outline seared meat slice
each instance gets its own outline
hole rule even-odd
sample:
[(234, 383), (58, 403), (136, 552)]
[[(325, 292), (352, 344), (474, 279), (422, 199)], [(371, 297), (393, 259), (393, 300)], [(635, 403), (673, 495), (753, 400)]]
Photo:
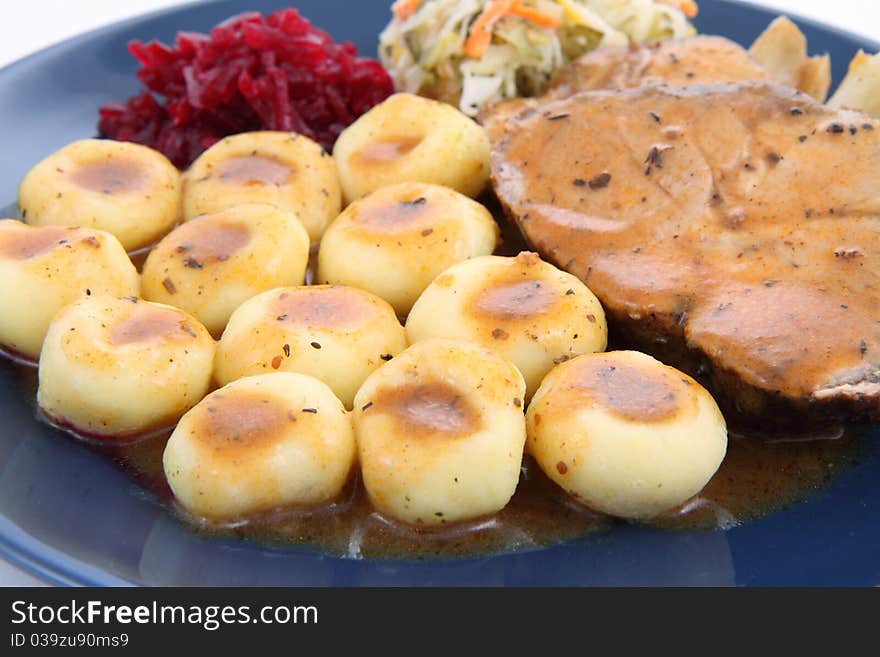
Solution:
[(566, 67), (555, 77), (547, 91), (547, 98), (563, 98), (584, 90), (632, 88), (646, 84), (666, 84), (670, 86), (687, 86), (696, 84), (767, 80), (772, 78), (741, 46), (725, 38), (717, 36), (699, 36), (686, 39), (663, 41), (651, 46), (607, 47), (590, 51)]
[(825, 100), (830, 83), (830, 59), (828, 55), (807, 57), (807, 40), (794, 23), (783, 16), (773, 21), (747, 51), (733, 41), (717, 36), (698, 36), (681, 40), (669, 40), (645, 47), (629, 47), (601, 48), (587, 53), (564, 69), (555, 77), (547, 91), (547, 98), (562, 98), (584, 90), (630, 88), (647, 84), (666, 84), (670, 86), (688, 86), (696, 84), (770, 80), (805, 91), (821, 102)]
[(582, 278), (602, 301), (613, 328), (628, 341), (704, 379), (727, 412), (773, 422), (795, 418), (807, 421), (880, 417), (880, 123), (858, 112), (831, 110), (795, 90), (760, 82), (674, 88), (651, 86), (624, 91), (589, 91), (536, 107), (509, 121), (504, 138), (493, 145), (493, 184), (497, 196), (533, 246), (548, 259)]
[(770, 80), (771, 76), (739, 45), (725, 38), (716, 36), (699, 36), (686, 39), (662, 41), (651, 46), (636, 45), (600, 48), (587, 53), (564, 68), (551, 82), (544, 97), (512, 100), (489, 109), (480, 118), (493, 141), (503, 136), (506, 119), (550, 100), (566, 98), (581, 91), (604, 89), (626, 89), (648, 84), (667, 84), (671, 86), (688, 86), (694, 84)]
[(806, 39), (796, 26), (786, 18), (779, 18), (772, 23), (747, 51), (734, 42), (719, 36), (698, 36), (686, 39), (664, 41), (648, 46), (605, 47), (588, 52), (564, 68), (551, 82), (544, 95), (536, 99), (516, 99), (489, 109), (479, 118), (494, 139), (503, 133), (505, 120), (521, 111), (552, 99), (561, 99), (582, 91), (605, 89), (626, 89), (651, 84), (662, 84), (679, 87), (701, 84), (752, 81), (775, 81), (805, 90), (820, 101), (825, 99), (830, 83), (830, 59), (827, 55), (808, 58), (806, 52)]

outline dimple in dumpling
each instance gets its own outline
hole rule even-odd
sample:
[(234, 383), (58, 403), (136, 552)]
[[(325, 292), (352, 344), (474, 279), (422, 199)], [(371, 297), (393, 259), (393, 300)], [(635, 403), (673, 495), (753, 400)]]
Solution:
[(334, 147), (334, 155), (345, 199), (349, 203), (366, 194), (387, 185), (403, 182), (425, 182), (449, 187), (471, 197), (477, 197), (487, 185), (490, 168), (490, 149), (488, 136), (482, 127), (450, 105), (407, 93), (397, 93), (369, 110), (341, 133)]
[(206, 394), (210, 386), (215, 343), (205, 328), (191, 316), (173, 307), (139, 300), (133, 297), (90, 296), (66, 306), (50, 324), (39, 361), (39, 383), (37, 399), (40, 408), (53, 422), (81, 434), (101, 438), (127, 438), (171, 425)]
[(495, 513), (508, 503), (518, 484), (525, 439), (524, 417), (522, 409), (525, 386), (521, 374), (508, 360), (478, 345), (439, 339), (413, 345), (366, 379), (355, 399), (354, 422), (364, 483), (373, 504), (385, 515), (413, 525), (433, 525), (468, 520)]
[(233, 311), (246, 300), (263, 291), (285, 285), (298, 285), (303, 283), (309, 255), (308, 234), (294, 215), (267, 204), (249, 204), (198, 217), (179, 226), (163, 239), (150, 253), (143, 268), (142, 285), (143, 298), (176, 306), (194, 315), (216, 336), (221, 333)]
[(465, 259), (492, 253), (498, 240), (498, 228), (488, 210), (469, 198), (450, 189), (425, 183), (403, 183), (382, 188), (349, 205), (327, 230), (320, 245), (318, 278), (321, 282), (350, 285), (368, 290), (389, 302), (400, 316), (405, 316), (421, 293), (437, 275), (450, 266)]
[(37, 226), (53, 225), (80, 226), (105, 230), (116, 236), (128, 252), (151, 244), (167, 232), (179, 218), (181, 185), (179, 171), (160, 153), (142, 145), (108, 140), (87, 139), (72, 143), (41, 161), (26, 174), (19, 187), (18, 203), (22, 216), (27, 223)]
[(311, 506), (330, 501), (340, 494), (354, 465), (356, 450), (350, 416), (325, 384), (311, 377), (292, 373), (271, 373), (237, 380), (210, 394), (182, 418), (167, 443), (163, 458), (164, 472), (177, 500), (191, 513), (216, 520), (228, 520), (289, 506)]
[(581, 354), (604, 350), (607, 343), (607, 327), (604, 312), (598, 300), (580, 280), (542, 260), (534, 253), (524, 252), (515, 257), (488, 256), (476, 258), (455, 265), (438, 276), (416, 302), (407, 320), (406, 328), (410, 344), (431, 337), (455, 338), (477, 342), (506, 356), (518, 367), (525, 377), (528, 397), (533, 394), (545, 374), (557, 363)]
[(319, 144), (304, 136), (293, 133), (270, 131), (257, 131), (230, 136), (218, 142), (203, 153), (184, 174), (183, 209), (184, 220), (245, 203), (268, 203), (296, 215), (306, 229), (312, 242), (318, 242), (326, 227), (341, 209), (341, 192), (333, 158)]
[(651, 518), (682, 503), (700, 491), (716, 471), (725, 456), (727, 444), (726, 423), (711, 395), (692, 378), (646, 355), (630, 350), (580, 356), (557, 367), (545, 378), (527, 409), (528, 448), (545, 474), (587, 507), (616, 516), (634, 519)]
[(279, 371), (299, 372), (313, 376), (327, 383), (349, 409), (356, 391), (370, 373), (406, 347), (405, 332), (390, 305), (381, 299), (363, 290), (341, 286), (300, 286), (274, 289), (260, 294), (247, 301), (234, 312), (220, 340), (216, 361), (215, 378), (222, 385), (240, 377)]
[(121, 296), (137, 295), (139, 285), (138, 273), (123, 248), (113, 235), (100, 230), (60, 226), (31, 227), (18, 221), (2, 220), (0, 226), (0, 346), (29, 359), (37, 360), (50, 321), (62, 307), (81, 297), (105, 294)]

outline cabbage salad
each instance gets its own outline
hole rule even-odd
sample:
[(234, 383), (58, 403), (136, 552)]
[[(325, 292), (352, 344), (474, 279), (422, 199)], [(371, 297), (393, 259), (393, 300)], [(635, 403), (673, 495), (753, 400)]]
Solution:
[(690, 0), (399, 0), (392, 5), (393, 18), (380, 35), (380, 58), (395, 82), (397, 90), (423, 94), (458, 105), (462, 112), (474, 116), (483, 108), (508, 99), (539, 94), (554, 74), (571, 60), (596, 47), (634, 43), (645, 44), (668, 38), (683, 38), (696, 33), (688, 19), (697, 13), (697, 5)]

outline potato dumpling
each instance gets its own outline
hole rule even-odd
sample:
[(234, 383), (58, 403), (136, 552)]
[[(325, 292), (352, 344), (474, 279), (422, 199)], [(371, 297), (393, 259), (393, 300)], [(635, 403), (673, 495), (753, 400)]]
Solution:
[(0, 226), (0, 343), (3, 347), (27, 358), (37, 359), (50, 322), (55, 314), (64, 306), (80, 297), (105, 294), (120, 296), (138, 295), (139, 281), (137, 272), (119, 241), (111, 234), (99, 230), (60, 226), (31, 227), (18, 221), (2, 220)]
[(327, 385), (313, 377), (292, 373), (274, 373), (239, 379), (208, 395), (181, 419), (166, 445), (163, 460), (165, 474), (176, 498), (186, 510), (196, 515), (217, 520), (232, 520), (246, 515), (292, 506), (313, 506), (337, 498), (349, 478), (356, 456), (355, 439), (349, 415)]
[(295, 214), (306, 229), (312, 242), (319, 241), (327, 225), (339, 214), (341, 207), (341, 192), (333, 158), (319, 144), (304, 136), (286, 132), (258, 131), (230, 136), (218, 142), (202, 154), (184, 174), (183, 211), (185, 220), (245, 203), (268, 203)]
[(629, 350), (580, 356), (555, 368), (545, 378), (527, 409), (528, 448), (545, 474), (583, 504), (602, 513), (632, 519), (650, 518), (681, 504), (700, 491), (716, 471), (726, 454), (727, 438), (725, 421), (711, 395), (692, 378), (643, 354)]
[(496, 512), (508, 503), (518, 483), (525, 440), (525, 425), (522, 406), (525, 387), (521, 374), (508, 360), (476, 344), (438, 339), (414, 344), (368, 378), (355, 397), (354, 420), (363, 479), (371, 501), (383, 514), (412, 525), (434, 525), (477, 518)]
[(101, 229), (114, 234), (129, 252), (153, 243), (168, 231), (179, 219), (181, 185), (179, 172), (163, 154), (142, 145), (108, 140), (87, 139), (74, 142), (46, 158), (29, 171), (20, 184), (18, 202), (21, 214), (27, 223), (38, 226), (49, 225), (80, 226)]
[(39, 362), (38, 405), (51, 420), (78, 433), (95, 437), (124, 438), (172, 425), (207, 393), (210, 383), (215, 344), (207, 330), (193, 317), (174, 307), (139, 300), (133, 297), (90, 296), (66, 306), (50, 324)]
[(580, 280), (542, 260), (535, 253), (523, 252), (516, 257), (484, 256), (463, 262), (450, 268), (436, 278), (414, 305), (405, 325), (410, 343), (434, 337), (456, 338), (473, 341), (497, 351), (512, 361), (525, 376), (528, 398), (534, 393), (544, 376), (555, 364), (581, 354), (604, 350), (607, 343), (607, 327), (604, 312), (598, 300)]
[(297, 372), (313, 376), (325, 382), (349, 409), (357, 389), (370, 373), (406, 347), (405, 332), (388, 303), (363, 290), (341, 286), (304, 286), (279, 288), (262, 293), (245, 302), (232, 315), (220, 341), (215, 366), (215, 378), (221, 386), (241, 377), (278, 371)]
[(213, 334), (219, 336), (233, 311), (246, 300), (259, 293), (276, 287), (303, 283), (309, 256), (309, 239), (306, 231), (294, 215), (267, 204), (249, 204), (198, 217), (177, 227), (151, 251), (144, 265), (142, 277), (143, 298), (179, 307), (194, 315)]
[(389, 302), (400, 316), (406, 316), (416, 299), (437, 275), (455, 263), (473, 257), (492, 253), (497, 243), (499, 230), (490, 213), (483, 206), (451, 189), (424, 183), (402, 183), (382, 188), (349, 205), (327, 230), (320, 246), (318, 279), (322, 282), (350, 285), (368, 290)]
[(468, 196), (476, 197), (487, 185), (490, 169), (490, 144), (485, 129), (450, 105), (411, 94), (399, 93), (390, 97), (367, 112), (341, 133), (334, 147), (334, 155), (346, 203), (386, 185), (409, 181), (432, 183), (452, 188)]

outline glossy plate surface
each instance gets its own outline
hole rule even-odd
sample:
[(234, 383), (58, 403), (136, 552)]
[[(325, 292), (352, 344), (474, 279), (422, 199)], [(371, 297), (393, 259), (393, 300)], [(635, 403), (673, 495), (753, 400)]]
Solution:
[[(880, 429), (870, 430), (860, 462), (808, 501), (730, 530), (710, 532), (665, 532), (626, 526), (547, 549), (468, 560), (423, 562), (373, 561), (333, 558), (302, 548), (270, 548), (243, 542), (199, 537), (188, 530), (113, 464), (39, 422), (12, 365), (0, 361), (0, 553), (51, 582), (65, 584), (395, 586), (428, 585), (880, 585)], [(107, 101), (124, 99), (136, 92), (135, 63), (124, 47), (131, 38), (172, 40), (178, 30), (205, 30), (231, 15), (246, 10), (271, 11), (291, 4), (338, 40), (353, 40), (362, 53), (374, 54), (378, 34), (388, 18), (389, 0), (297, 0), (289, 3), (267, 0), (227, 0), (195, 4), (117, 24), (70, 40), (0, 70), (0, 127), (4, 156), (0, 160), (0, 208), (14, 202), (18, 180), (37, 161), (68, 142), (94, 134), (98, 107)], [(701, 0), (700, 31), (721, 34), (746, 45), (775, 17), (771, 11), (719, 0)], [(837, 82), (857, 48), (875, 51), (878, 45), (799, 19), (813, 52), (830, 52)]]

